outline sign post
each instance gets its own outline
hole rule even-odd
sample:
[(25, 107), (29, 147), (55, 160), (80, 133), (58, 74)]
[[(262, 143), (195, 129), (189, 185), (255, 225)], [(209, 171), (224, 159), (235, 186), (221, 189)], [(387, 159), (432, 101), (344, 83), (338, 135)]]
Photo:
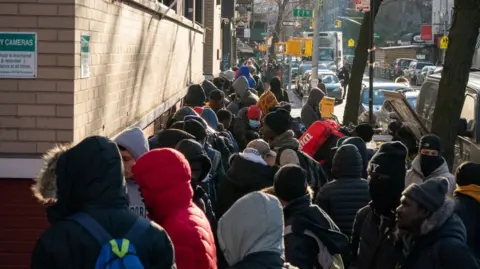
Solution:
[(9, 32), (0, 32), (0, 78), (10, 78), (29, 79), (37, 77), (37, 33)]

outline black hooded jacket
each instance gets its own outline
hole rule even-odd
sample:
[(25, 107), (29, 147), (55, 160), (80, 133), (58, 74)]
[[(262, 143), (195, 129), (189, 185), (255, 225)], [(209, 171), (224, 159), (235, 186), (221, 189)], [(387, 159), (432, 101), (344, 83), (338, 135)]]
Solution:
[(233, 155), (231, 159), (231, 167), (227, 172), (223, 180), (221, 180), (218, 190), (217, 209), (216, 213), (219, 219), (238, 199), (251, 192), (262, 190), (262, 189), (273, 185), (273, 178), (277, 170), (277, 168), (253, 162), (244, 158), (239, 155)]
[[(85, 139), (72, 148), (56, 148), (48, 153), (47, 167), (44, 169), (38, 184), (56, 187), (55, 193), (56, 203), (47, 209), (47, 215), (51, 225), (37, 241), (32, 255), (31, 268), (36, 269), (77, 269), (94, 268), (101, 248), (95, 238), (79, 224), (66, 218), (78, 212), (83, 212), (88, 214), (100, 224), (114, 238), (122, 238), (130, 229), (138, 217), (128, 210), (128, 201), (122, 169), (122, 162), (116, 145), (105, 137), (94, 136)], [(175, 268), (173, 246), (165, 231), (157, 224), (151, 221), (151, 226), (142, 234), (141, 245), (135, 246), (139, 257), (145, 268)]]
[(279, 78), (275, 77), (270, 81), (270, 90), (275, 96), (278, 102), (285, 102), (289, 103), (290, 102), (289, 97), (287, 91), (286, 91), (283, 89)]
[(305, 234), (305, 230), (313, 233), (324, 245), (327, 248), (330, 255), (339, 254), (347, 255), (349, 252), (349, 239), (343, 234), (342, 234), (331, 218), (319, 207), (310, 203), (311, 198), (309, 194), (291, 202), (284, 208), (285, 226), (290, 227), (292, 232), (284, 235), (286, 261), (300, 269), (304, 269), (321, 268), (317, 261), (317, 257), (320, 250), (318, 244), (314, 238)]
[[(176, 149), (183, 154), (190, 164), (197, 162), (201, 162), (202, 172), (199, 178), (202, 179), (206, 179), (212, 167), (211, 162), (209, 158), (203, 148), (199, 143), (192, 139), (188, 139), (180, 141), (177, 145)], [(209, 220), (213, 232), (215, 233), (217, 226), (217, 222), (211, 202), (204, 188), (208, 188), (208, 182), (199, 182), (192, 179), (191, 183), (194, 191), (193, 201), (199, 208), (203, 210)]]
[(337, 149), (333, 160), (332, 173), (334, 180), (329, 182), (322, 187), (316, 197), (316, 204), (326, 211), (338, 226), (342, 232), (350, 238), (357, 211), (368, 204), (370, 202), (370, 198), (368, 182), (362, 178), (362, 159), (356, 147), (352, 145), (344, 145)]

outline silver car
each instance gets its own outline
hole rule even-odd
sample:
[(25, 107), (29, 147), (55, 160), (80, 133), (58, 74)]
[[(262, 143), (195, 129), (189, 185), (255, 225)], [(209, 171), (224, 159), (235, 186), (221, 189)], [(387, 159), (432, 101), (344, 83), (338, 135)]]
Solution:
[(427, 76), (433, 73), (437, 67), (432, 65), (428, 66), (424, 66), (421, 70), (417, 76), (417, 83), (420, 85), (422, 85), (425, 80)]

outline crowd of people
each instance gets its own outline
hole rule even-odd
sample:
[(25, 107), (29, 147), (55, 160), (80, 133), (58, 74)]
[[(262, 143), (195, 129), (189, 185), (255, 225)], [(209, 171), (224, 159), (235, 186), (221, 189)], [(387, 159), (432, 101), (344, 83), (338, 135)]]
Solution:
[(51, 226), (38, 239), (32, 255), (31, 269), (135, 268), (182, 269), (276, 269), (289, 268), (312, 269), (346, 268), (359, 269), (434, 269), (479, 268), (480, 240), (477, 225), (480, 221), (480, 181), (475, 173), (480, 172), (480, 164), (463, 163), (452, 176), (442, 154), (441, 140), (433, 134), (425, 135), (417, 144), (400, 135), (405, 126), (392, 127), (393, 141), (384, 143), (377, 149), (366, 148), (375, 133), (369, 124), (361, 124), (350, 130), (321, 117), (319, 102), (327, 94), (320, 89), (314, 88), (299, 118), (292, 118), (288, 93), (283, 89), (279, 77), (272, 77), (267, 87), (249, 64), (226, 71), (213, 80), (190, 86), (183, 102), (184, 106), (172, 115), (161, 130), (152, 137), (146, 137), (141, 129), (131, 127), (112, 139), (100, 136), (87, 137), (76, 144), (57, 146), (44, 155), (45, 164), (32, 187), (33, 194), (47, 206), (46, 213)]

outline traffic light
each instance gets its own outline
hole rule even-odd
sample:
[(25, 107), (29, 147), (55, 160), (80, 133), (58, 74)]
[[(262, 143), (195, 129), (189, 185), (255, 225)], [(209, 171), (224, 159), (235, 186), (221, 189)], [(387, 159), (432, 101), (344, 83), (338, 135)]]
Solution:
[(335, 21), (335, 28), (342, 28), (342, 21), (338, 19), (336, 20)]

